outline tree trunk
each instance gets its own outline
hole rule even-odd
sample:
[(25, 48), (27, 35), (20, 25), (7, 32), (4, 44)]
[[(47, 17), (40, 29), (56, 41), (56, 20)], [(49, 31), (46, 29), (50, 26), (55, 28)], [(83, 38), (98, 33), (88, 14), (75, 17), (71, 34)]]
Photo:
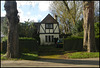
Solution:
[(84, 8), (83, 14), (84, 16), (84, 24), (83, 29), (84, 27), (84, 33), (83, 46), (84, 49), (88, 51), (86, 52), (92, 52), (96, 51), (95, 39), (94, 26), (94, 2), (92, 1), (85, 1), (83, 2)]
[(19, 21), (17, 13), (18, 13), (17, 8), (17, 6), (16, 1), (6, 1), (4, 6), (6, 11), (6, 15), (8, 19), (9, 23), (8, 30), (8, 34), (7, 47), (7, 58), (18, 58), (19, 56), (19, 45), (18, 32), (18, 25)]

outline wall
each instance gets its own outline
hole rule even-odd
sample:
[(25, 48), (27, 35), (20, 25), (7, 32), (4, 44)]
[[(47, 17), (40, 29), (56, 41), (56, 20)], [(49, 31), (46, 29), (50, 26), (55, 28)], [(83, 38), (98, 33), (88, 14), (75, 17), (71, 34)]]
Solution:
[[(58, 24), (53, 24), (53, 29), (45, 29), (45, 24), (42, 24), (40, 25), (40, 33), (45, 33), (44, 30), (46, 30), (46, 33), (49, 33), (50, 30), (50, 33), (53, 33), (53, 30), (55, 30), (55, 32), (54, 33), (59, 33), (59, 27)], [(57, 27), (56, 27), (57, 26)], [(44, 30), (43, 30), (44, 29)]]
[[(53, 24), (53, 29), (45, 29), (45, 24), (42, 24), (40, 25), (40, 34), (39, 37), (40, 37), (40, 45), (51, 45), (51, 44), (54, 44), (54, 42), (45, 42), (46, 40), (45, 40), (45, 37), (46, 35), (53, 35), (54, 36), (54, 38), (59, 38), (59, 34), (54, 34), (54, 33), (59, 33), (59, 27), (58, 24)], [(45, 33), (44, 30), (47, 32)], [(41, 34), (41, 33), (44, 33), (44, 34)], [(55, 32), (53, 33), (53, 31)], [(51, 32), (52, 34), (50, 34)], [(48, 34), (45, 34), (48, 33)], [(43, 29), (44, 29), (44, 30)]]
[(40, 45), (45, 45), (49, 44), (47, 45), (54, 44), (54, 42), (46, 43), (45, 40), (46, 42), (45, 37), (47, 35), (53, 35), (55, 39), (56, 38), (59, 38), (59, 34), (41, 34), (39, 35), (40, 39)]

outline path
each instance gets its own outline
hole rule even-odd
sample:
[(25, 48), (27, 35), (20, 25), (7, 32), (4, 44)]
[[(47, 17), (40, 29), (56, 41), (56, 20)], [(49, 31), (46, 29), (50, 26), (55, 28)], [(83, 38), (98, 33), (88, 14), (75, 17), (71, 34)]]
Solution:
[(30, 60), (15, 60), (17, 61), (13, 60), (2, 60), (1, 63), (1, 67), (99, 67), (99, 58), (91, 58), (87, 59), (65, 59), (67, 60), (61, 59), (44, 59), (32, 60), (34, 61)]

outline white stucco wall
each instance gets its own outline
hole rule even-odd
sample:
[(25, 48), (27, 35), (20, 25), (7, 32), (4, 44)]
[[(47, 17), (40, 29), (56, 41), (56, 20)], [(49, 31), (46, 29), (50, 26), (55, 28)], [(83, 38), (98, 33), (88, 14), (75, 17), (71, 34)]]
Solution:
[[(40, 27), (40, 33), (44, 33), (44, 30), (43, 29), (45, 29), (45, 24), (41, 24)], [(42, 28), (42, 27), (43, 27), (44, 28)]]
[[(45, 31), (46, 31), (46, 33), (49, 33), (50, 32), (50, 33), (53, 33), (53, 31), (54, 31), (54, 33), (59, 33), (59, 28), (57, 24), (53, 24), (53, 29), (45, 29), (45, 24), (41, 24), (41, 26), (40, 26), (40, 34), (39, 37), (40, 37), (40, 45), (50, 45), (50, 44), (54, 44), (54, 42), (46, 42), (45, 36), (48, 36), (49, 35), (52, 36), (53, 35), (54, 36), (54, 38), (59, 38), (59, 34), (41, 34), (41, 33), (45, 33)], [(44, 30), (43, 30), (44, 27)], [(46, 30), (44, 31), (44, 30)], [(56, 26), (57, 26), (57, 27)], [(56, 28), (56, 29), (55, 29)], [(55, 31), (54, 30), (55, 30)]]
[[(59, 28), (57, 24), (53, 24), (53, 29), (45, 29), (45, 24), (41, 24), (41, 26), (40, 26), (40, 33), (44, 33), (44, 30), (46, 30), (46, 33), (49, 33), (49, 30), (50, 30), (50, 33), (53, 33), (53, 30), (55, 29), (55, 33), (58, 33), (59, 32)], [(57, 27), (56, 26), (57, 26)], [(55, 28), (56, 28), (56, 29)], [(44, 30), (43, 29), (44, 29)]]
[(40, 45), (47, 45), (54, 44), (54, 42), (46, 42), (45, 37), (45, 36), (49, 35), (53, 35), (55, 39), (56, 38), (59, 38), (59, 34), (41, 34), (39, 35), (40, 39)]
[[(58, 33), (59, 32), (59, 29), (57, 24), (54, 24), (54, 28), (57, 28), (55, 29), (55, 32), (57, 32)], [(57, 27), (56, 27), (57, 26)]]

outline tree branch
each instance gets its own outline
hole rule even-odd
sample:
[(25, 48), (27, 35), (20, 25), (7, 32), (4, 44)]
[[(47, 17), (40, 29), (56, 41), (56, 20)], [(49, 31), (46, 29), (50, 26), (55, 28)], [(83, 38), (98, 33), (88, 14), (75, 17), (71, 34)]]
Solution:
[(65, 0), (63, 0), (63, 2), (66, 7), (71, 18), (74, 24), (75, 24), (75, 21), (71, 13), (67, 3), (66, 4)]

